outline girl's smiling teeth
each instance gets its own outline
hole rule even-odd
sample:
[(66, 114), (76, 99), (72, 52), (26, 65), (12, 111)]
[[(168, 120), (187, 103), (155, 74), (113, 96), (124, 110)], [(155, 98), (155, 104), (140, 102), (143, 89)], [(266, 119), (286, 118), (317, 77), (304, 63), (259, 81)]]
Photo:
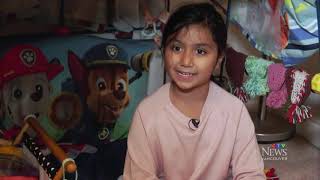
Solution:
[(185, 72), (177, 71), (178, 74), (185, 77), (190, 77), (194, 75), (193, 73)]

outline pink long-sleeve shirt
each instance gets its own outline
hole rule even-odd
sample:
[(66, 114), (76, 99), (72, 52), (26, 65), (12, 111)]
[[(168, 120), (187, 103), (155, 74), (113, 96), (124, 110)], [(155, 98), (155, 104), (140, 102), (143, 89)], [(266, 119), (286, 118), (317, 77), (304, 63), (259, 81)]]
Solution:
[(133, 118), (128, 138), (128, 147), (123, 178), (126, 180), (155, 180), (159, 179), (172, 180), (221, 180), (227, 178), (229, 169), (230, 169), (234, 180), (260, 180), (265, 179), (263, 162), (255, 135), (254, 126), (247, 110), (242, 102), (215, 84), (210, 82), (209, 92), (202, 110), (200, 117), (200, 125), (194, 130), (189, 128), (190, 117), (186, 116), (175, 107), (171, 102), (169, 96), (170, 83), (163, 86), (153, 94), (142, 101), (137, 108)]

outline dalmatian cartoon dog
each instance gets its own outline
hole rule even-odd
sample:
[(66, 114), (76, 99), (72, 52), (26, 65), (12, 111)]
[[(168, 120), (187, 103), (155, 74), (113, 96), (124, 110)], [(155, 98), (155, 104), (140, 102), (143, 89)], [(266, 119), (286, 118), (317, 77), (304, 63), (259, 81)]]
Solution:
[[(38, 48), (31, 45), (17, 45), (6, 52), (0, 60), (0, 111), (1, 125), (0, 138), (12, 141), (16, 138), (21, 129), (24, 124), (24, 120), (26, 116), (33, 115), (37, 120), (43, 131), (49, 135), (49, 137), (56, 141), (63, 137), (65, 132), (79, 122), (82, 110), (79, 97), (73, 94), (63, 93), (53, 98), (51, 96), (53, 90), (50, 81), (63, 71), (63, 67), (56, 58), (49, 62), (43, 52)], [(39, 159), (38, 154), (34, 154), (35, 150), (30, 157), (34, 156), (41, 166), (45, 169), (44, 163), (40, 161), (44, 159)], [(36, 133), (29, 127), (27, 133), (29, 137), (37, 138)], [(26, 145), (26, 141), (20, 141)], [(31, 161), (32, 158), (27, 159)]]
[[(33, 115), (37, 118), (39, 123), (52, 139), (57, 140), (62, 137), (65, 131), (69, 128), (73, 127), (80, 119), (81, 110), (79, 97), (72, 94), (61, 93), (61, 94), (55, 97), (51, 97), (52, 92), (53, 90), (50, 81), (63, 71), (64, 67), (59, 62), (56, 58), (49, 62), (44, 54), (40, 49), (30, 45), (17, 45), (8, 51), (0, 61), (0, 101), (0, 118), (2, 115), (2, 125), (6, 129), (15, 128), (19, 128), (24, 124), (23, 120), (28, 115)], [(70, 111), (65, 112), (66, 108)]]
[(50, 82), (53, 78), (63, 71), (63, 66), (59, 64), (57, 58), (49, 63), (47, 59), (40, 49), (30, 45), (17, 45), (8, 51), (4, 56), (0, 62), (0, 86), (2, 93), (1, 95), (3, 104), (2, 109), (5, 113), (5, 117), (10, 121), (4, 123), (6, 128), (13, 126), (22, 127), (24, 117), (31, 114), (36, 117), (41, 125), (46, 126), (45, 129), (52, 133), (51, 135), (55, 136), (60, 131), (54, 128), (47, 122), (41, 122), (47, 115), (50, 104), (50, 94), (52, 90)]

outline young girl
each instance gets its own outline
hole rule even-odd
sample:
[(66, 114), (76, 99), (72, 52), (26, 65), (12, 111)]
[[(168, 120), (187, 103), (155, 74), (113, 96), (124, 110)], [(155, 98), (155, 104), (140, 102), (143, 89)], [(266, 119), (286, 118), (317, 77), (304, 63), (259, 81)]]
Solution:
[(164, 30), (162, 42), (162, 48), (165, 64), (165, 68), (171, 78), (171, 82), (166, 84), (153, 94), (142, 101), (137, 108), (134, 115), (128, 139), (128, 148), (123, 179), (128, 180), (154, 180), (158, 179), (173, 180), (221, 180), (227, 178), (229, 169), (231, 169), (233, 179), (245, 179), (260, 180), (265, 179), (263, 170), (264, 166), (256, 139), (254, 126), (246, 108), (241, 101), (210, 81), (210, 75), (223, 56), (226, 45), (227, 34), (225, 25), (221, 17), (211, 4), (207, 3), (184, 5), (171, 15)]

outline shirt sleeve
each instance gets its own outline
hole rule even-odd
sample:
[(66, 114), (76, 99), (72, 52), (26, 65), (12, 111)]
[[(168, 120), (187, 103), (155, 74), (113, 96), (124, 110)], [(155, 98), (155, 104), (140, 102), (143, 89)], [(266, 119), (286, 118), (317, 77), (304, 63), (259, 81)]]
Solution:
[(264, 165), (256, 138), (255, 133), (255, 129), (253, 123), (249, 114), (245, 106), (243, 104), (237, 130), (237, 135), (232, 156), (231, 164), (232, 168), (233, 180), (265, 180), (266, 178), (264, 172)]
[(126, 180), (157, 180), (159, 179), (156, 174), (157, 170), (155, 161), (152, 153), (145, 128), (142, 122), (141, 116), (137, 108), (134, 115), (130, 129), (128, 137), (128, 148), (125, 163), (123, 179)]

